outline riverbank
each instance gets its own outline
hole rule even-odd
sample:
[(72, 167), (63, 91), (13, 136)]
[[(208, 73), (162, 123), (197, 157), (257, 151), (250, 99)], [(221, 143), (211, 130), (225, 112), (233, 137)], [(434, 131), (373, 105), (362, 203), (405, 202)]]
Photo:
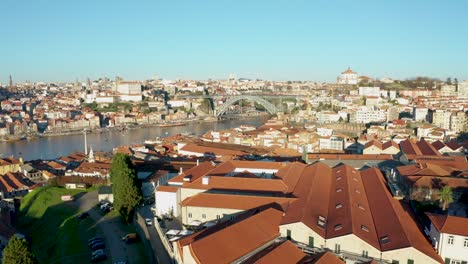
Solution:
[[(257, 127), (263, 125), (268, 119), (269, 115), (259, 115), (257, 116), (243, 117), (239, 119), (225, 120), (217, 120), (215, 123), (210, 120), (193, 120), (186, 122), (183, 126), (165, 127), (161, 127), (153, 125), (137, 126), (122, 130), (119, 128), (105, 128), (100, 131), (88, 132), (87, 140), (88, 150), (92, 147), (94, 151), (112, 151), (114, 147), (125, 145), (142, 144), (145, 140), (160, 137), (171, 136), (184, 133), (189, 133), (195, 135), (202, 135), (208, 131), (213, 130), (217, 131), (234, 128), (244, 125)], [(60, 134), (39, 137), (32, 140), (22, 140), (0, 143), (0, 152), (5, 157), (12, 156), (17, 157), (22, 156), (24, 160), (44, 159), (54, 159), (61, 156), (67, 156), (76, 151), (84, 152), (84, 138), (82, 130), (64, 135)]]
[[(133, 123), (122, 126), (105, 127), (94, 129), (86, 130), (88, 134), (95, 134), (108, 133), (114, 131), (121, 132), (123, 131), (141, 128), (168, 127), (185, 126), (189, 124), (200, 124), (207, 123), (222, 122), (228, 120), (233, 120), (245, 118), (252, 118), (257, 117), (268, 116), (268, 113), (263, 113), (259, 114), (247, 114), (232, 116), (227, 117), (223, 119), (218, 119), (214, 117), (209, 117), (205, 119), (192, 119), (182, 120), (175, 122), (166, 122), (147, 124), (137, 124)], [(78, 129), (76, 130), (62, 131), (39, 133), (27, 135), (10, 135), (6, 138), (1, 139), (2, 142), (11, 142), (25, 140), (29, 141), (37, 139), (43, 137), (53, 137), (73, 135), (80, 135), (84, 133), (84, 129)]]

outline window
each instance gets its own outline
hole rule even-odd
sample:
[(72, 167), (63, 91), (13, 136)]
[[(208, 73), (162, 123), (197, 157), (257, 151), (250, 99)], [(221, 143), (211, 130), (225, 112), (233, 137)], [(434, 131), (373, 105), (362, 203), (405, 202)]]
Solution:
[(188, 213), (188, 217), (191, 218), (192, 218), (192, 213)]
[(448, 239), (448, 243), (449, 245), (453, 245), (454, 243), (454, 237), (453, 236), (449, 236)]
[(342, 225), (340, 224), (336, 224), (338, 225), (335, 225), (334, 229), (335, 231), (338, 230), (342, 229)]
[(464, 240), (464, 247), (468, 247), (468, 240), (466, 237)]
[(361, 225), (361, 229), (367, 232), (369, 232), (369, 228), (367, 226), (363, 225)]
[(363, 257), (367, 258), (368, 256), (368, 251), (364, 250), (363, 249), (362, 256)]
[(202, 218), (205, 219), (206, 218), (206, 214), (202, 214)]
[(407, 262), (407, 264), (414, 264), (414, 260), (410, 259), (408, 259)]
[(339, 204), (336, 204), (336, 208), (342, 208), (342, 204), (341, 203), (337, 203)]
[(314, 247), (314, 237), (309, 236), (309, 241), (308, 246), (312, 248)]
[(390, 263), (395, 264), (399, 264), (399, 261), (397, 260), (392, 260), (392, 262)]
[(217, 215), (216, 218), (218, 220), (220, 220), (220, 215)]
[(464, 263), (459, 260), (456, 260), (452, 259), (450, 262), (450, 264), (461, 264)]

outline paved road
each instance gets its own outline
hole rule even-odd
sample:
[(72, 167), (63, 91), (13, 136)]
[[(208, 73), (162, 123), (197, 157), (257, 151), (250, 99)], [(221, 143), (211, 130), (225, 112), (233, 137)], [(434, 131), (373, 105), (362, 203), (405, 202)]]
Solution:
[(90, 192), (85, 194), (76, 201), (80, 209), (81, 210), (89, 213), (90, 217), (95, 221), (98, 227), (102, 231), (106, 244), (106, 249), (108, 253), (109, 259), (115, 262), (124, 260), (128, 261), (128, 256), (126, 244), (121, 241), (121, 237), (120, 235), (122, 232), (115, 221), (115, 220), (105, 218), (100, 212), (96, 210), (94, 206), (96, 205), (98, 200), (97, 196), (97, 192)]
[[(147, 227), (149, 235), (149, 238), (158, 263), (164, 264), (168, 263), (172, 263), (172, 260), (169, 255), (162, 243), (158, 234), (154, 226), (153, 224), (153, 226), (149, 226)], [(146, 205), (148, 206), (145, 206), (139, 210), (142, 216), (141, 217), (154, 219), (154, 215), (153, 214), (150, 210), (151, 205)]]

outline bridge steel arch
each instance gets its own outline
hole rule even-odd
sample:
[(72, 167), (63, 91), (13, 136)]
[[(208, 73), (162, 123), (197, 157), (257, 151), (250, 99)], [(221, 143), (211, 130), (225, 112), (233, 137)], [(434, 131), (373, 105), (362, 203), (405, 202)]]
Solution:
[(216, 116), (220, 117), (221, 116), (227, 111), (230, 106), (237, 102), (241, 100), (246, 100), (253, 101), (265, 107), (266, 110), (271, 114), (276, 114), (279, 110), (277, 107), (268, 101), (262, 98), (257, 96), (247, 95), (239, 95), (231, 97), (227, 100), (217, 112)]

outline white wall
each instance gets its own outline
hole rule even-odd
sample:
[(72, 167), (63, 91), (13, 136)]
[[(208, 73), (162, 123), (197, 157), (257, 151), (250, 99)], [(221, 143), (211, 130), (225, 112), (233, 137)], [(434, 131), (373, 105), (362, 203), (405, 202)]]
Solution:
[(179, 215), (178, 208), (177, 193), (175, 192), (166, 192), (156, 191), (155, 194), (155, 201), (157, 213), (158, 215), (169, 214), (169, 213), (172, 207), (174, 217)]
[[(243, 212), (243, 210), (235, 209), (220, 208), (198, 207), (188, 206), (184, 206), (181, 210), (181, 216), (182, 224), (186, 225), (196, 220), (203, 222), (214, 221), (218, 220), (217, 216), (219, 216), (221, 221), (229, 220), (231, 216), (233, 216)], [(203, 214), (205, 214), (205, 218), (203, 218)], [(191, 217), (188, 215), (191, 214)]]
[[(430, 234), (430, 239), (434, 247), (442, 257), (443, 259), (450, 258), (451, 260), (468, 261), (468, 247), (464, 247), (464, 242), (466, 238), (468, 241), (468, 236), (463, 236), (451, 234), (443, 233), (439, 233), (435, 227), (431, 223)], [(454, 239), (452, 244), (448, 244), (448, 240), (451, 235)]]

